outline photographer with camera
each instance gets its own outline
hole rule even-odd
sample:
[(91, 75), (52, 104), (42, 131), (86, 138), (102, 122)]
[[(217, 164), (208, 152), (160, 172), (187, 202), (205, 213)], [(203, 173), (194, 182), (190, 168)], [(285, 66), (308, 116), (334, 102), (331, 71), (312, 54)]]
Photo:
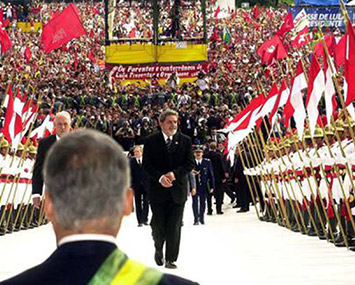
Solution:
[(134, 143), (135, 135), (133, 129), (129, 126), (129, 122), (127, 121), (126, 120), (123, 124), (123, 125), (115, 134), (116, 139), (120, 145), (124, 148), (125, 151), (128, 151), (133, 147)]

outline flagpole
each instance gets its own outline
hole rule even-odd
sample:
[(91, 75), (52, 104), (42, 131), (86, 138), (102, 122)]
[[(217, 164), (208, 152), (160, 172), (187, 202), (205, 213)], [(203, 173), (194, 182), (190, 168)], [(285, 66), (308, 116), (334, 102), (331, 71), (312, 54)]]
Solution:
[[(318, 207), (317, 203), (313, 203), (315, 204), (316, 211), (319, 218), (321, 222), (322, 228), (325, 232), (325, 228), (322, 222), (321, 216)], [(304, 170), (306, 175), (308, 184), (309, 185), (312, 196), (312, 198), (314, 198), (314, 194), (312, 188), (311, 183), (310, 183), (308, 175), (305, 169)], [(311, 220), (313, 225), (314, 225), (315, 230), (318, 236), (320, 236), (318, 232), (318, 230), (316, 226), (315, 225), (312, 215), (310, 215)], [(264, 142), (263, 147), (264, 148), (265, 148), (265, 144), (264, 140), (262, 136), (259, 137), (261, 137), (263, 142)], [(313, 179), (316, 181), (316, 179), (314, 173), (312, 172)], [(269, 138), (271, 134), (269, 131)], [(265, 118), (264, 120), (264, 125), (265, 123)], [(317, 186), (318, 188), (318, 185)]]
[[(291, 209), (295, 217), (295, 220), (300, 231), (301, 231), (301, 226), (299, 222), (298, 217), (296, 213), (296, 210), (294, 209), (293, 200), (296, 201), (296, 197), (292, 188), (293, 196), (294, 196), (292, 200), (292, 198), (289, 192), (289, 190), (286, 183), (284, 185), (287, 193), (288, 199), (289, 197)], [(276, 154), (278, 150), (279, 154), (279, 158), (285, 166), (286, 167), (287, 165), (284, 159), (280, 149), (278, 149), (277, 148), (275, 144), (273, 144), (274, 152)], [(289, 174), (287, 170), (286, 169), (285, 174), (281, 174), (283, 173), (280, 164), (279, 166), (279, 171), (281, 175), (282, 176), (287, 176), (288, 181), (291, 181)], [(278, 131), (280, 135), (280, 142), (285, 141), (284, 137), (283, 139), (281, 133), (281, 132), (279, 129)], [(300, 211), (297, 207), (298, 213), (298, 214), (300, 217), (302, 216)], [(274, 129), (272, 128), (273, 134), (275, 138), (276, 136)], [(286, 151), (287, 155), (288, 157), (288, 151)], [(287, 180), (283, 177), (283, 180)], [(292, 186), (291, 182), (290, 185), (291, 186)]]
[[(256, 150), (259, 150), (259, 152), (254, 151), (253, 155), (254, 155), (255, 160), (255, 164), (260, 166), (264, 172), (264, 174), (261, 172), (260, 174), (265, 186), (265, 189), (268, 188), (267, 193), (269, 200), (270, 198), (271, 204), (271, 208), (278, 223), (280, 223), (275, 205), (273, 202), (272, 195), (270, 196), (270, 192), (272, 192), (271, 187), (270, 185), (264, 182), (268, 180), (273, 181), (269, 178), (265, 179), (266, 173), (263, 166), (263, 160), (260, 148), (260, 146), (257, 141), (257, 138), (254, 136), (253, 138), (253, 133), (251, 133), (248, 141), (253, 140), (256, 147)], [(266, 206), (266, 214), (270, 217), (270, 213), (268, 208)], [(259, 185), (260, 189), (261, 188), (261, 184), (259, 180), (258, 179)], [(272, 193), (276, 198), (276, 194), (274, 192)], [(259, 196), (259, 200), (261, 201), (261, 199)], [(259, 155), (256, 154), (260, 153), (259, 154)]]
[[(251, 184), (249, 180), (249, 177), (248, 175), (245, 175), (249, 188), (255, 209), (258, 218), (260, 221), (260, 217), (258, 209), (256, 206), (256, 202), (257, 202), (254, 195), (253, 190), (251, 186)], [(243, 169), (247, 169), (247, 168), (244, 161), (243, 154), (242, 150), (241, 150), (239, 145), (237, 146), (239, 153), (239, 157), (235, 158), (238, 159), (240, 157), (242, 163)], [(250, 178), (252, 180), (255, 190), (256, 188), (256, 187), (255, 183), (252, 178)], [(248, 168), (250, 168), (250, 165), (248, 165)], [(244, 153), (246, 153), (245, 151), (244, 149)]]
[[(320, 203), (324, 214), (328, 223), (329, 224), (330, 224), (328, 218), (327, 213), (324, 207), (322, 200), (323, 200), (321, 195), (320, 193), (319, 186), (317, 182), (315, 172), (314, 174), (314, 169), (312, 165), (309, 166), (311, 166), (311, 170), (313, 173), (313, 178), (316, 182), (317, 188), (317, 194), (320, 198)], [(322, 227), (323, 230), (327, 240), (329, 241), (328, 237), (325, 232), (326, 227), (324, 226), (322, 222), (323, 220), (320, 214), (320, 212), (316, 202), (316, 199), (314, 199), (314, 195), (315, 196), (310, 183), (309, 179), (307, 179), (308, 183), (309, 186), (311, 191), (311, 195), (316, 207), (318, 208), (318, 217), (321, 223)], [(331, 228), (330, 230), (331, 236), (333, 239), (334, 241), (334, 236)], [(308, 152), (306, 156), (310, 157)], [(314, 142), (315, 141), (312, 141), (313, 145), (315, 145)], [(307, 148), (305, 148), (306, 152), (308, 151)], [(316, 150), (316, 145), (315, 148)]]
[[(345, 117), (349, 126), (349, 132), (351, 136), (354, 146), (355, 144), (355, 139), (353, 130), (351, 127), (351, 123), (348, 112), (347, 112), (343, 95), (339, 86), (336, 78), (334, 75), (335, 73), (333, 63), (331, 60), (328, 48), (325, 42), (323, 32), (320, 30), (321, 39), (324, 51), (325, 51), (326, 56), (326, 60), (327, 60), (332, 72), (332, 76), (333, 82), (334, 83), (343, 109), (345, 114)], [(350, 221), (353, 229), (355, 232), (355, 223), (351, 213), (351, 210), (348, 199), (346, 197), (345, 192), (343, 188), (342, 181), (340, 181), (341, 188), (344, 199), (345, 205), (350, 217)], [(341, 142), (341, 140), (337, 131), (335, 127), (335, 135), (339, 144), (340, 149), (343, 157), (345, 157), (345, 155)], [(346, 169), (349, 176), (350, 177), (352, 177), (352, 173), (350, 171), (348, 163), (346, 163)], [(350, 179), (351, 184), (353, 189), (355, 189), (355, 187), (353, 179)], [(332, 124), (334, 128), (334, 120), (332, 120)], [(336, 168), (339, 173), (339, 170), (336, 166)], [(349, 21), (349, 18), (346, 19)], [(347, 11), (345, 14), (347, 15)], [(338, 175), (337, 175), (339, 179), (340, 179)]]

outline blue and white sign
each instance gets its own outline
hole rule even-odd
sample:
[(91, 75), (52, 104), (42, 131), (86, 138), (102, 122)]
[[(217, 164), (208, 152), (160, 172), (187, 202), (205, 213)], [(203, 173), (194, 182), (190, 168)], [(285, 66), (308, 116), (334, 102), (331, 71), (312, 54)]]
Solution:
[[(336, 6), (340, 5), (340, 4), (339, 0), (298, 0), (294, 1), (296, 6), (303, 5), (311, 5), (326, 6), (330, 6), (334, 5)], [(348, 1), (344, 0), (342, 1), (345, 3)]]
[[(309, 28), (316, 27), (322, 27), (326, 26), (332, 28), (339, 28), (344, 29), (345, 27), (344, 21), (344, 17), (340, 8), (341, 7), (290, 7), (289, 10), (292, 14), (294, 19), (298, 13), (303, 9), (304, 9), (307, 15), (309, 22)], [(353, 20), (353, 8), (347, 8), (348, 13), (350, 18)]]

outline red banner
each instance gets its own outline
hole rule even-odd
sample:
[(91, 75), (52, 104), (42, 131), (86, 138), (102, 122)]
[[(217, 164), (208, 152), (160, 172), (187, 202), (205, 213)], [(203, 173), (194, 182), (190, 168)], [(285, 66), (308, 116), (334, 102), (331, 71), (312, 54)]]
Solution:
[(48, 24), (44, 26), (42, 34), (41, 41), (44, 51), (48, 53), (57, 48), (58, 48), (67, 43), (71, 40), (87, 33), (81, 23), (78, 11), (75, 5), (71, 3), (63, 12), (55, 16)]
[(169, 65), (143, 65), (121, 66), (114, 66), (106, 64), (106, 68), (111, 68), (112, 75), (116, 78), (127, 80), (140, 80), (151, 79), (154, 75), (159, 79), (165, 79), (169, 77), (173, 72), (176, 72), (179, 78), (186, 78), (197, 77), (198, 73), (203, 69), (203, 64), (191, 64)]

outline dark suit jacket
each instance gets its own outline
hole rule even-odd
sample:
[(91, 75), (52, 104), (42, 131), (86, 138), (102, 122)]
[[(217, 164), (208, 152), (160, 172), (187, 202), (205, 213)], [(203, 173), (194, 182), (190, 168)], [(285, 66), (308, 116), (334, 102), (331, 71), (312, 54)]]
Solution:
[(225, 178), (225, 172), (222, 154), (218, 151), (209, 151), (203, 156), (210, 159), (212, 164), (214, 173), (215, 181), (216, 184), (221, 184), (223, 179)]
[(196, 160), (194, 160), (194, 168), (198, 173), (197, 175), (196, 173), (197, 194), (199, 195), (201, 194), (205, 194), (208, 190), (208, 186), (207, 188), (208, 183), (211, 188), (215, 188), (215, 181), (213, 172), (213, 168), (210, 160), (205, 158), (203, 158), (200, 165), (196, 165)]
[[(131, 186), (135, 192), (140, 191), (146, 191), (148, 182), (147, 180), (148, 178), (146, 173), (143, 168), (143, 165), (139, 165), (136, 158), (132, 157), (130, 160), (131, 176)], [(141, 160), (143, 159), (142, 157)]]
[[(67, 243), (62, 245), (45, 261), (43, 263), (24, 272), (19, 275), (0, 283), (4, 285), (40, 285), (72, 285), (87, 285), (93, 276), (107, 258), (115, 249), (116, 245), (112, 243), (101, 241), (78, 241)], [(164, 274), (161, 280), (158, 284), (161, 285), (180, 285), (197, 284), (187, 280), (172, 275)]]
[(38, 194), (42, 195), (43, 189), (43, 174), (42, 172), (45, 159), (46, 155), (50, 149), (56, 141), (56, 135), (51, 135), (46, 138), (42, 139), (39, 144), (36, 159), (34, 166), (33, 174), (32, 179), (32, 194)]
[[(143, 166), (149, 177), (148, 195), (149, 199), (152, 203), (164, 203), (172, 199), (177, 204), (183, 204), (187, 199), (188, 186), (187, 185), (187, 176), (193, 167), (193, 159), (191, 142), (190, 138), (180, 132), (176, 133), (173, 139), (170, 154), (168, 151), (162, 132), (161, 131), (148, 137), (147, 138), (144, 146), (143, 159)], [(160, 176), (172, 171), (177, 179), (173, 182), (173, 186), (169, 188), (164, 188), (159, 182)]]

